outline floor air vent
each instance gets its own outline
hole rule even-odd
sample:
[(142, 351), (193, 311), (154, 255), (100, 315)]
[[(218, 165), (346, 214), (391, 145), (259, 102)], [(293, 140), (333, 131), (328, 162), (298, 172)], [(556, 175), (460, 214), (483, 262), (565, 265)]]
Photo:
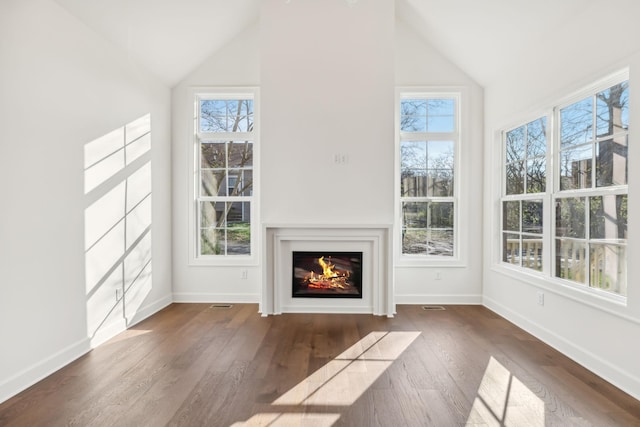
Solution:
[(234, 306), (231, 304), (214, 304), (210, 306), (210, 308), (215, 310), (228, 309), (232, 308)]
[(441, 311), (445, 310), (445, 307), (441, 306), (432, 305), (428, 305), (426, 306), (422, 306), (422, 309), (426, 311)]

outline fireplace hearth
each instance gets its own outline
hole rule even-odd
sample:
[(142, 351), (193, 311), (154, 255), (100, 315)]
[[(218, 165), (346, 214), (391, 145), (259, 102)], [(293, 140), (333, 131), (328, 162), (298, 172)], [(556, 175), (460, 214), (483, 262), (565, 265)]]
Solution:
[(292, 251), (292, 297), (297, 298), (362, 298), (362, 252), (342, 252), (326, 251), (322, 252)]

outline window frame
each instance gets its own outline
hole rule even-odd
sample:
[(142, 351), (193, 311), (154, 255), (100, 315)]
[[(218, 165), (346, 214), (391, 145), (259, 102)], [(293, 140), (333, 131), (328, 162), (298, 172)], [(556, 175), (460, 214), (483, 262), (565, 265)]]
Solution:
[[(561, 167), (560, 163), (561, 145), (560, 112), (563, 108), (590, 97), (595, 97), (598, 93), (618, 84), (629, 80), (629, 69), (624, 69), (597, 80), (591, 84), (533, 114), (529, 114), (515, 125), (504, 126), (497, 134), (500, 144), (501, 162), (499, 210), (499, 238), (497, 242), (496, 260), (495, 264), (502, 271), (538, 286), (585, 302), (599, 308), (603, 308), (603, 303), (626, 306), (629, 293), (623, 295), (590, 286), (588, 277), (581, 283), (556, 276), (556, 246), (557, 236), (556, 224), (557, 200), (565, 198), (584, 198), (588, 207), (588, 199), (592, 197), (624, 194), (628, 196), (628, 180), (626, 185), (618, 185), (602, 187), (595, 185), (595, 163), (591, 170), (592, 186), (585, 188), (560, 190)], [(515, 195), (506, 195), (506, 157), (505, 140), (507, 132), (527, 124), (543, 115), (547, 117), (547, 138), (546, 193), (527, 193)], [(539, 272), (522, 266), (515, 266), (503, 261), (503, 202), (510, 200), (527, 200), (532, 198), (537, 199), (543, 198), (543, 244), (546, 249), (543, 259), (543, 271)], [(591, 143), (593, 148), (600, 139), (606, 139), (621, 133), (617, 133), (598, 138), (595, 121), (593, 125), (595, 138)], [(587, 231), (583, 239), (588, 244), (591, 240)], [(589, 221), (589, 213), (585, 213), (585, 220)], [(627, 138), (630, 132), (627, 128)], [(586, 229), (589, 224), (585, 222)]]
[[(259, 202), (260, 188), (259, 176), (260, 166), (260, 110), (259, 89), (255, 87), (237, 87), (229, 88), (207, 87), (194, 87), (189, 89), (188, 126), (188, 137), (190, 150), (188, 154), (189, 198), (189, 265), (232, 266), (254, 266), (259, 264), (260, 252), (261, 231), (259, 214), (260, 210)], [(207, 139), (225, 142), (235, 140), (252, 141), (252, 194), (239, 196), (201, 196), (200, 158), (200, 142), (203, 135)], [(250, 204), (250, 253), (246, 255), (212, 254), (201, 254), (200, 247), (201, 201), (212, 201), (216, 200), (234, 202), (246, 202)], [(198, 128), (200, 105), (200, 100), (228, 100), (231, 99), (253, 99), (253, 130), (249, 132), (200, 132)]]
[[(460, 228), (465, 221), (461, 216), (460, 204), (462, 187), (461, 156), (466, 119), (465, 100), (466, 96), (465, 89), (460, 87), (396, 87), (394, 115), (395, 133), (394, 214), (394, 257), (396, 266), (404, 267), (464, 267), (466, 250), (461, 247), (461, 235)], [(401, 177), (402, 173), (401, 158), (401, 147), (403, 141), (453, 141), (454, 145), (453, 174), (453, 196), (404, 197), (401, 193)], [(422, 254), (406, 254), (402, 252), (403, 213), (402, 206), (404, 201), (427, 202), (453, 202), (453, 252), (452, 256)], [(414, 132), (406, 133), (400, 131), (401, 101), (405, 99), (455, 99), (454, 111), (455, 119), (454, 130), (450, 132)]]

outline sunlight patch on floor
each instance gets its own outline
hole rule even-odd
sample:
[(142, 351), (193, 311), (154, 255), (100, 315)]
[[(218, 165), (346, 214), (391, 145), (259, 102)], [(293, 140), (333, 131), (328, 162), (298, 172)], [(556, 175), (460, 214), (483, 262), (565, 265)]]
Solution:
[[(273, 402), (273, 407), (286, 406), (349, 406), (355, 403), (366, 391), (392, 364), (411, 344), (419, 336), (420, 332), (393, 331), (395, 332), (374, 332), (370, 333), (334, 359), (319, 369)], [(340, 414), (316, 413), (289, 413), (276, 412), (256, 414), (247, 421), (235, 423), (231, 427), (252, 426), (311, 426), (324, 427), (331, 426), (340, 418)]]
[(466, 424), (468, 426), (480, 425), (485, 426), (522, 426), (545, 427), (545, 406), (543, 401), (530, 390), (513, 374), (495, 359), (491, 357), (488, 363)]

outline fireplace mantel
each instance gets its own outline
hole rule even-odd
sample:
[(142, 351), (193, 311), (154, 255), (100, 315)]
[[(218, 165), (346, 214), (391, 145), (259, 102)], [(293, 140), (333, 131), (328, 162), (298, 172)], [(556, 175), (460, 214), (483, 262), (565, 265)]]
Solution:
[[(392, 224), (263, 224), (262, 247), (262, 286), (260, 311), (263, 316), (290, 312), (305, 313), (366, 313), (391, 317), (395, 314), (395, 305), (393, 297), (392, 240)], [(291, 294), (291, 273), (292, 254), (293, 250), (328, 250), (361, 251), (363, 255), (363, 298), (359, 300), (293, 298)]]

